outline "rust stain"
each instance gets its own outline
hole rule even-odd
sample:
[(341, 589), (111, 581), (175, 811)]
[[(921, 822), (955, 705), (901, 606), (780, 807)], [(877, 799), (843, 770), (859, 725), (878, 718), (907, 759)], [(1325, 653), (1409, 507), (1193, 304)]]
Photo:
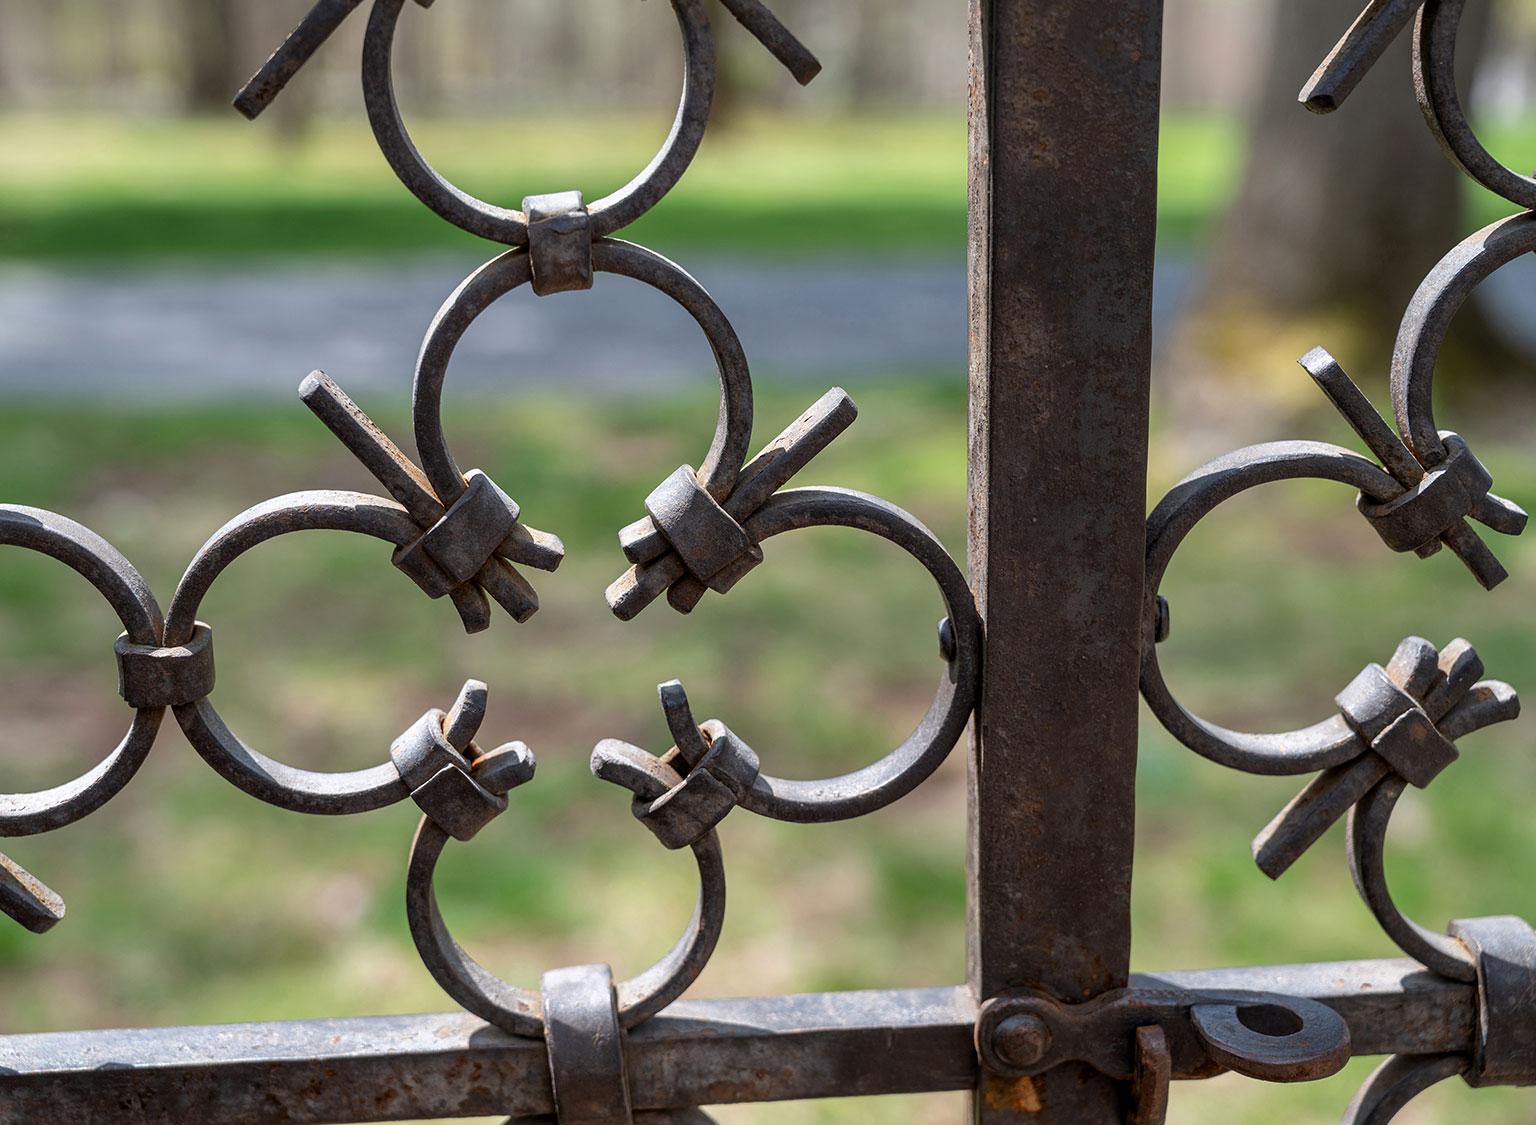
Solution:
[(983, 1094), (988, 1109), (1018, 1113), (1040, 1113), (1043, 1107), (1031, 1077), (1025, 1077), (1010, 1080), (988, 1075)]

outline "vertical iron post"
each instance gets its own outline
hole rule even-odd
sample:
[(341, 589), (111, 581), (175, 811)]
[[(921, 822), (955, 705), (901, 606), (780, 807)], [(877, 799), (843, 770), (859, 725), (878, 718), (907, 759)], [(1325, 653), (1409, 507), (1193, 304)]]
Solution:
[[(1065, 1001), (1080, 1001), (1128, 983), (1133, 846), (1159, 105), (1162, 0), (971, 0), (970, 434), (971, 570), (986, 630), (984, 680), (971, 758), (970, 978), (979, 1000), (1015, 986), (1037, 988)], [(1086, 1067), (1061, 1067), (1033, 1080), (981, 1077), (974, 1118), (985, 1125), (1117, 1122), (1125, 1115), (1125, 1091)]]

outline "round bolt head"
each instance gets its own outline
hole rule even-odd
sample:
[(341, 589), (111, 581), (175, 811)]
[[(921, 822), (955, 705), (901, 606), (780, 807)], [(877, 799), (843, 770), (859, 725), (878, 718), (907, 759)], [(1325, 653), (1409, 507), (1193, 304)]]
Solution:
[(995, 1029), (993, 1047), (998, 1058), (1009, 1065), (1023, 1069), (1034, 1067), (1044, 1059), (1052, 1044), (1053, 1036), (1049, 1027), (1035, 1015), (1024, 1013), (1005, 1018)]
[(957, 639), (953, 623), (950, 618), (946, 617), (939, 622), (938, 629), (939, 646), (941, 658), (947, 663), (953, 663), (957, 654)]

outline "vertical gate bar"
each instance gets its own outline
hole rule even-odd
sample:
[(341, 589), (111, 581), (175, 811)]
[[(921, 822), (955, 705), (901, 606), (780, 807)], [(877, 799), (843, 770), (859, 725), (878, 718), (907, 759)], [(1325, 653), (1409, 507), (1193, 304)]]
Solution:
[[(1033, 986), (1073, 1002), (1128, 983), (1133, 845), (1159, 102), (1162, 0), (971, 0), (970, 438), (971, 570), (987, 634), (983, 690), (971, 755), (969, 973), (980, 1000), (1009, 987)], [(974, 1120), (988, 1124), (1122, 1121), (1125, 1091), (1088, 1069), (1064, 1067), (1033, 1080), (981, 1079)]]

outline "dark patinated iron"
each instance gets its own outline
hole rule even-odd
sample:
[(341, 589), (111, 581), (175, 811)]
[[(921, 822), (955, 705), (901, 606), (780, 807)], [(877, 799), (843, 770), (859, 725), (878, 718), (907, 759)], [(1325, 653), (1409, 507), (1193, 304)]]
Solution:
[[(738, 473), (723, 500), (698, 483), (699, 474), (685, 465), (657, 489), (647, 501), (648, 516), (620, 531), (621, 548), (634, 566), (610, 586), (606, 595), (610, 607), (621, 620), (631, 620), (665, 590), (673, 607), (681, 613), (691, 613), (710, 588), (724, 594), (764, 560), (760, 547), (743, 525), (857, 418), (857, 407), (842, 388), (833, 388)], [(690, 505), (702, 518), (689, 519), (687, 513)]]
[(1380, 1066), (1360, 1089), (1345, 1112), (1342, 1125), (1388, 1125), (1400, 1110), (1421, 1093), (1442, 1081), (1465, 1073), (1469, 1065), (1467, 1057), (1456, 1054), (1431, 1054), (1427, 1055), (1394, 1055)]
[(1129, 1125), (1165, 1125), (1173, 1073), (1173, 1060), (1166, 1033), (1159, 1024), (1146, 1024), (1135, 1029), (1135, 1069), (1132, 1080), (1132, 1094), (1133, 1110), (1129, 1119)]
[[(1165, 728), (1196, 752), (1232, 768), (1260, 774), (1321, 772), (1254, 842), (1254, 856), (1264, 871), (1277, 878), (1346, 813), (1349, 867), (1362, 900), (1390, 939), (1435, 975), (1477, 986), (1476, 1029), (1472, 1041), (1449, 1053), (1429, 1045), (1397, 1054), (1373, 1074), (1344, 1115), (1347, 1125), (1385, 1125), (1421, 1091), (1457, 1074), (1473, 1085), (1525, 1085), (1536, 1079), (1536, 932), (1517, 918), (1459, 921), (1440, 934), (1408, 918), (1393, 899), (1385, 869), (1386, 838), (1392, 813), (1406, 787), (1426, 788), (1458, 759), (1457, 740), (1470, 732), (1518, 717), (1519, 699), (1510, 685), (1482, 678), (1484, 667), (1470, 644), (1458, 639), (1441, 651), (1419, 637), (1405, 640), (1388, 666), (1369, 666), (1338, 698), (1339, 715), (1305, 729), (1278, 735), (1255, 735), (1223, 729), (1185, 710), (1170, 693), (1158, 666), (1157, 647), (1168, 635), (1169, 608), (1157, 591), (1175, 549), (1196, 523), (1224, 500), (1262, 483), (1308, 477), (1337, 480), (1359, 489), (1358, 508), (1390, 549), (1427, 556), (1448, 545), (1486, 589), (1496, 587), (1508, 574), (1467, 522), (1473, 519), (1503, 534), (1519, 535), (1528, 525), (1525, 511), (1492, 493), (1493, 477), (1462, 437), (1436, 427), (1432, 401), (1434, 372), (1450, 323), (1477, 285), (1502, 266), (1536, 248), (1530, 213), (1492, 223), (1447, 254), (1420, 286), (1403, 317), (1394, 352), (1391, 383), (1396, 431), (1383, 419), (1335, 359), (1319, 347), (1300, 362), (1378, 460), (1381, 467), (1336, 446), (1291, 441), (1242, 450), (1213, 462), (1173, 489), (1148, 521), (1148, 573), (1143, 609), (1142, 692)], [(1319, 113), (1336, 109), (1395, 37), (1415, 18), (1415, 80), (1424, 117), (1451, 158), (1478, 183), (1522, 206), (1536, 205), (1536, 180), (1510, 171), (1487, 153), (1464, 117), (1454, 76), (1455, 43), (1465, 0), (1372, 0), (1302, 91), (1302, 102)]]
[(1531, 1013), (1532, 998), (1536, 996), (1536, 931), (1522, 918), (1506, 916), (1457, 921), (1450, 926), (1450, 936), (1462, 944), (1475, 963), (1478, 994), (1478, 1033), (1466, 1079), (1471, 1086), (1536, 1086), (1536, 1022)]
[[(592, 767), (596, 776), (622, 784), (636, 792), (632, 812), (670, 850), (693, 846), (720, 824), (744, 798), (760, 773), (760, 761), (752, 749), (719, 721), (696, 724), (681, 681), (673, 681), (659, 686), (663, 709), (676, 745), (658, 759), (633, 745), (612, 739), (599, 744), (593, 752)], [(652, 795), (659, 784), (669, 786), (658, 796)], [(631, 785), (629, 779), (642, 777), (648, 780)], [(674, 775), (682, 780), (670, 784)]]
[(1536, 179), (1516, 172), (1496, 160), (1477, 137), (1466, 116), (1457, 85), (1455, 68), (1458, 32), (1467, 0), (1369, 0), (1364, 10), (1302, 90), (1300, 100), (1315, 112), (1328, 113), (1339, 107), (1350, 92), (1410, 22), (1414, 23), (1414, 84), (1423, 115), (1437, 141), (1456, 165), (1477, 183), (1523, 208), (1536, 208)]
[(559, 1125), (628, 1125), (633, 1119), (625, 1052), (624, 1033), (620, 1024), (617, 997), (611, 971), (606, 964), (553, 970), (545, 974), (541, 982), (544, 1034), (550, 1066), (553, 1099)]
[[(984, 1003), (977, 1018), (977, 1047), (983, 1066), (1004, 1077), (1032, 1077), (1071, 1061), (1085, 1062), (1107, 1077), (1131, 1082), (1147, 1062), (1146, 1053), (1165, 1054), (1174, 1079), (1206, 1078), (1229, 1069), (1246, 1076), (1274, 1082), (1310, 1081), (1334, 1074), (1352, 1057), (1349, 1027), (1336, 1011), (1317, 1001), (1260, 992), (1208, 992), (1129, 989), (1103, 994), (1081, 1005), (1066, 1005), (1040, 993), (1007, 992)], [(1147, 1044), (1139, 1033), (1149, 1025), (1161, 1029), (1162, 1044)]]
[[(442, 218), (469, 232), (510, 246), (525, 246), (530, 238), (528, 214), (481, 201), (449, 183), (424, 158), (406, 130), (394, 88), (393, 54), (398, 25), (407, 0), (375, 0), (363, 45), (363, 85), (365, 106), (381, 151), (405, 186)], [(676, 120), (661, 152), (630, 183), (590, 206), (592, 237), (611, 236), (649, 211), (674, 187), (693, 160), (708, 125), (715, 91), (715, 47), (705, 0), (671, 0), (684, 43), (684, 89)], [(235, 99), (235, 107), (251, 119), (259, 115), (363, 0), (321, 0)], [(733, 15), (805, 85), (821, 70), (814, 57), (759, 0), (726, 0)], [(422, 7), (430, 7), (433, 0), (415, 0)]]
[(1458, 757), (1454, 739), (1493, 723), (1512, 720), (1519, 715), (1519, 701), (1512, 688), (1498, 681), (1480, 681), (1483, 667), (1469, 643), (1458, 639), (1442, 653), (1420, 637), (1403, 641), (1389, 666), (1371, 665), (1336, 699), (1345, 722), (1355, 734), (1363, 753), (1348, 762), (1325, 770), (1259, 834), (1253, 845), (1254, 858), (1263, 872), (1277, 879), (1341, 817), (1361, 801), (1383, 779), (1394, 774), (1418, 788), (1425, 788)]
[[(135, 567), (102, 537), (66, 517), (37, 509), (12, 505), (0, 505), (0, 546), (20, 547), (52, 558), (82, 575), (105, 599), (126, 630), (118, 642), (156, 652), (167, 645), (164, 621), (158, 602)], [(110, 801), (132, 780), (154, 744), (165, 712), (165, 705), (137, 706), (127, 734), (101, 763), (77, 779), (38, 793), (0, 795), (0, 837), (28, 836), (57, 830), (88, 816)], [(191, 640), (198, 623), (191, 622), (186, 637), (171, 645), (178, 648)]]
[[(420, 823), (412, 846), (406, 882), (407, 915), (413, 937), (424, 964), (445, 991), (469, 1011), (510, 1033), (537, 1037), (545, 1034), (541, 997), (504, 981), (480, 965), (454, 940), (438, 908), (433, 882), (437, 864), (452, 834), (429, 814)], [(725, 918), (726, 886), (721, 847), (717, 836), (711, 829), (690, 843), (701, 881), (698, 903), (684, 934), (669, 953), (645, 972), (616, 986), (618, 1021), (628, 1029), (655, 1015), (679, 997), (704, 969), (718, 942)], [(671, 766), (642, 753), (633, 758), (623, 754), (605, 755), (601, 746), (593, 758), (593, 775), (629, 790), (637, 800), (654, 802), (682, 784), (683, 779)], [(508, 777), (515, 784), (531, 779), (532, 769)]]
[(428, 711), (391, 748), (391, 757), (412, 798), (429, 820), (457, 840), (469, 840), (507, 809), (506, 793), (532, 780), (537, 765), (532, 752), (523, 743), (510, 743), (485, 753), (473, 741), (486, 714), (488, 689), (483, 682), (471, 681), (464, 686), (451, 712)]
[[(677, 120), (658, 157), (625, 187), (589, 205), (577, 190), (525, 197), (520, 212), (472, 198), (441, 177), (413, 146), (394, 94), (392, 53), (405, 0), (374, 0), (363, 45), (364, 101), (382, 152), (406, 187), (450, 223), (509, 248), (466, 279), (432, 318), (414, 368), (414, 464), (327, 375), (310, 374), (299, 396), (380, 483), (387, 496), (311, 490), (259, 503), (214, 533), (189, 564), (164, 615), (138, 571), (96, 534), (52, 512), (0, 505), (0, 543), (43, 553), (83, 574), (117, 612), (120, 693), (134, 715), (128, 735), (93, 771), (44, 793), (0, 796), (0, 836), (28, 836), (74, 824), (117, 795), (146, 759), (168, 707), (199, 754), (236, 787), (283, 810), (356, 815), (410, 799), (422, 810), (405, 877), (406, 919), (423, 964), (463, 1012), (446, 1015), (0, 1038), (0, 1121), (323, 1122), (499, 1115), (525, 1122), (709, 1125), (700, 1105), (971, 1089), (977, 1125), (1168, 1121), (1174, 1082), (1231, 1071), (1270, 1082), (1306, 1081), (1335, 1073), (1351, 1055), (1390, 1055), (1345, 1113), (1350, 1125), (1383, 1125), (1421, 1090), (1456, 1074), (1475, 1086), (1536, 1084), (1536, 933), (1520, 918), (1468, 919), (1433, 932), (1399, 910), (1385, 876), (1385, 837), (1400, 794), (1456, 767), (1461, 737), (1519, 714), (1514, 688), (1489, 679), (1470, 643), (1406, 639), (1386, 665), (1370, 665), (1336, 697), (1337, 714), (1279, 735), (1226, 730), (1181, 706), (1158, 667), (1173, 612), (1159, 588), (1181, 542), (1220, 503), (1262, 484), (1308, 478), (1342, 482), (1387, 548), (1426, 557), (1448, 546), (1489, 590), (1508, 575), (1471, 523), (1514, 536), (1527, 524), (1465, 439), (1434, 425), (1434, 370), (1449, 323), (1482, 279), (1536, 246), (1531, 214), (1501, 220), (1452, 249), (1425, 281), (1403, 318), (1391, 370), (1395, 431), (1329, 353), (1316, 348), (1301, 363), (1371, 453), (1302, 440), (1248, 447), (1204, 465), (1144, 513), (1162, 0), (972, 0), (971, 583), (931, 531), (891, 502), (841, 488), (788, 486), (858, 415), (851, 398), (834, 387), (751, 461), (754, 391), (745, 351), (725, 312), (681, 266), (613, 235), (662, 201), (690, 164), (704, 136), (717, 82), (706, 0), (670, 0), (683, 40), (684, 89)], [(470, 680), (448, 710), (428, 709), (372, 768), (336, 774), (293, 768), (244, 744), (215, 710), (212, 632), (197, 613), (220, 574), (252, 548), (298, 531), (345, 531), (390, 543), (393, 564), (431, 597), (449, 600), (470, 633), (490, 628), (492, 601), (523, 622), (539, 605), (519, 566), (554, 572), (566, 553), (484, 472), (459, 468), (442, 425), (443, 390), (457, 341), (493, 302), (527, 284), (539, 295), (590, 290), (602, 273), (632, 278), (670, 297), (694, 318), (713, 351), (721, 390), (719, 420), (703, 458), (668, 475), (618, 541), (631, 568), (606, 591), (611, 610), (627, 622), (662, 595), (683, 614), (762, 567), (769, 539), (814, 527), (849, 527), (893, 542), (932, 575), (944, 602), (938, 691), (919, 727), (888, 756), (840, 778), (790, 782), (766, 772), (758, 751), (718, 719), (698, 723), (680, 681), (659, 688), (673, 747), (661, 756), (612, 738), (592, 751), (593, 775), (626, 791), (633, 814), (666, 849), (693, 851), (700, 899), (675, 948), (636, 978), (616, 983), (608, 965), (551, 969), (536, 994), (496, 977), (455, 942), (437, 906), (433, 876), (450, 839), (469, 840), (513, 808), (536, 763), (522, 742), (481, 749), (490, 689)], [(959, 988), (681, 1001), (707, 964), (725, 927), (726, 880), (720, 832), (736, 809), (801, 824), (844, 820), (886, 808), (924, 783), (960, 742), (971, 718), (969, 981)], [(1351, 873), (1367, 908), (1410, 959), (1152, 974), (1129, 973), (1138, 684), (1154, 715), (1179, 742), (1217, 763), (1260, 775), (1318, 774), (1253, 844), (1259, 867), (1276, 878), (1344, 816)], [(1496, 163), (1469, 128), (1454, 85), (1454, 46), (1464, 0), (1372, 0), (1302, 93), (1309, 109), (1333, 110), (1415, 16), (1417, 94), (1435, 135), (1471, 177), (1521, 206), (1536, 205), (1536, 182)], [(235, 101), (256, 117), (364, 0), (320, 0)], [(64, 901), (11, 859), (0, 855), (0, 911), (39, 934), (61, 921)], [(721, 2), (802, 84), (820, 64), (760, 0)]]
[(590, 290), (594, 282), (592, 251), (593, 238), (589, 213), (580, 192), (573, 191), (525, 198), (522, 206), (529, 224), (529, 252), (533, 291), (540, 297), (559, 292)]
[(62, 920), (66, 911), (65, 903), (59, 895), (7, 856), (0, 854), (0, 911), (32, 933), (46, 933)]
[(161, 708), (196, 702), (211, 693), (215, 684), (215, 675), (211, 628), (199, 622), (187, 644), (175, 647), (134, 644), (126, 633), (120, 636), (115, 647), (119, 670), (119, 693), (128, 704), (136, 709)]
[(538, 598), (531, 586), (511, 565), (515, 561), (547, 572), (557, 570), (566, 553), (558, 537), (524, 526), (519, 506), (478, 469), (433, 485), (333, 380), (317, 370), (300, 383), (299, 397), (415, 519), (421, 536), (397, 549), (392, 561), (432, 598), (450, 597), (459, 612), (467, 632), (476, 633), (490, 626), (487, 595), (517, 621), (526, 622), (538, 609)]

